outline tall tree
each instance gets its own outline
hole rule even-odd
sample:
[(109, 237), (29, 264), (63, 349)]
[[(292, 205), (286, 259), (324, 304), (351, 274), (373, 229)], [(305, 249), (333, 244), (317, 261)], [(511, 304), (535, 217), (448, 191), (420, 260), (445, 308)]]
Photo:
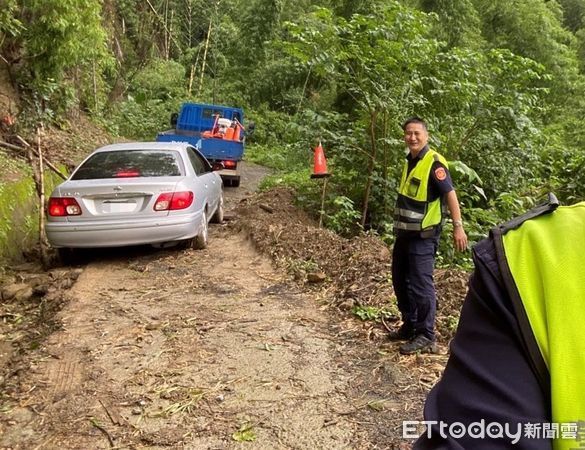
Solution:
[(517, 0), (513, 2), (506, 0), (473, 0), (478, 11), (482, 11), (482, 34), (493, 48), (506, 48), (518, 55), (530, 58), (544, 65), (548, 71), (561, 77), (565, 77), (576, 68), (576, 58), (571, 46), (575, 43), (572, 34), (562, 26), (562, 11), (557, 1), (531, 0)]
[(437, 14), (438, 19), (434, 26), (435, 35), (440, 40), (446, 42), (448, 48), (455, 47), (477, 47), (482, 44), (481, 33), (481, 20), (472, 0), (420, 0), (420, 7), (426, 12), (433, 12)]
[(585, 0), (557, 0), (562, 7), (563, 11), (563, 22), (566, 27), (574, 33), (578, 31), (583, 28), (585, 16)]
[(271, 40), (275, 35), (280, 25), (280, 19), (284, 4), (284, 0), (253, 0), (243, 5), (239, 22), (241, 32), (240, 36), (241, 40), (240, 44), (242, 53), (243, 62), (249, 65), (264, 61), (264, 50), (265, 44)]
[[(68, 102), (77, 103), (76, 100), (81, 100), (81, 104), (95, 104), (96, 100), (87, 97), (95, 97), (98, 82), (107, 66), (111, 63), (111, 57), (107, 45), (107, 36), (101, 22), (101, 0), (29, 0), (21, 11), (27, 27), (22, 34), (25, 59), (27, 63), (22, 74), (22, 80), (43, 102), (42, 108), (48, 111), (57, 108), (64, 109), (68, 108)], [(73, 83), (77, 91), (76, 97), (67, 88)], [(47, 102), (51, 104), (51, 108), (47, 108)]]

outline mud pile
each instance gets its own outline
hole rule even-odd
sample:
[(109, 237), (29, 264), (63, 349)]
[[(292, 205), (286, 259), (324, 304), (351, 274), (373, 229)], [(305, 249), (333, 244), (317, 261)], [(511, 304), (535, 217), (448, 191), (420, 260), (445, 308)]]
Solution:
[[(245, 200), (237, 208), (237, 221), (231, 226), (246, 231), (260, 252), (268, 254), (281, 266), (285, 267), (298, 281), (308, 283), (321, 281), (335, 304), (343, 309), (350, 309), (356, 306), (382, 308), (397, 312), (390, 276), (391, 254), (385, 243), (375, 235), (363, 235), (348, 239), (340, 236), (329, 230), (321, 228), (304, 212), (295, 205), (294, 191), (283, 188), (278, 188), (255, 195)], [(461, 269), (436, 270), (435, 276), (439, 306), (437, 319), (438, 339), (445, 342), (451, 339), (456, 328), (461, 305), (467, 289), (468, 274)]]

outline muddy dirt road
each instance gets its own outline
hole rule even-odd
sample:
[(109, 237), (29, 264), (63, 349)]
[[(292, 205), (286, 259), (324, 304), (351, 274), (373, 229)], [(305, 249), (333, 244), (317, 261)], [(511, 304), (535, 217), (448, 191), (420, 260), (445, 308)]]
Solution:
[[(68, 301), (57, 317), (63, 325), (27, 357), (26, 373), (20, 373), (19, 397), (4, 408), (0, 429), (0, 449), (240, 449), (354, 449), (409, 448), (401, 439), (400, 420), (419, 420), (425, 389), (394, 364), (398, 357), (389, 344), (374, 346), (363, 340), (361, 325), (354, 319), (329, 310), (319, 298), (289, 281), (287, 275), (274, 269), (269, 260), (258, 254), (243, 234), (234, 234), (228, 223), (211, 227), (209, 248), (203, 251), (142, 249), (101, 253), (91, 258), (68, 294)], [(228, 209), (252, 191), (266, 171), (249, 164), (240, 189), (225, 189)]]

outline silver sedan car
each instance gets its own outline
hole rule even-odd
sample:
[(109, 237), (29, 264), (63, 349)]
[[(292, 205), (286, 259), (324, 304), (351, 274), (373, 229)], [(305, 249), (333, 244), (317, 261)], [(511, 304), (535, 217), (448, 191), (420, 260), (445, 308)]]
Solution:
[(194, 248), (206, 248), (208, 240), (208, 221), (221, 222), (223, 218), (223, 185), (219, 175), (205, 158), (193, 147), (185, 143), (165, 143), (135, 142), (110, 145), (97, 149), (78, 166), (69, 178), (54, 189), (48, 202), (46, 231), (48, 240), (52, 246), (59, 249), (62, 256), (71, 248), (115, 247), (144, 244), (163, 245), (184, 241)]

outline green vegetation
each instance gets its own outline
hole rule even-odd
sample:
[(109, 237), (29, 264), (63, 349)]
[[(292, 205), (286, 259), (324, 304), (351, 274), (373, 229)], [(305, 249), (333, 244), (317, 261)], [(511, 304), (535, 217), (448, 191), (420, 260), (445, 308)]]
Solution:
[(252, 442), (256, 440), (256, 434), (253, 428), (253, 425), (248, 423), (243, 423), (237, 431), (232, 434), (232, 439), (238, 442)]
[[(461, 0), (382, 0), (364, 1), (302, 0), (254, 0), (242, 1), (164, 0), (103, 2), (99, 0), (37, 1), (8, 0), (0, 13), (0, 56), (24, 96), (20, 124), (42, 121), (59, 123), (81, 109), (115, 133), (132, 139), (152, 139), (157, 131), (167, 128), (169, 116), (183, 101), (192, 100), (241, 106), (257, 126), (250, 143), (247, 157), (280, 170), (264, 186), (284, 184), (297, 188), (299, 203), (319, 214), (322, 183), (309, 179), (313, 148), (321, 139), (333, 175), (328, 182), (324, 210), (325, 225), (346, 236), (370, 229), (390, 239), (393, 203), (404, 154), (400, 125), (407, 116), (418, 115), (428, 120), (433, 143), (449, 160), (463, 206), (463, 213), (472, 242), (482, 238), (491, 227), (533, 206), (550, 189), (566, 204), (585, 198), (585, 138), (581, 132), (585, 108), (585, 0)], [(441, 261), (452, 262), (451, 242), (442, 241)], [(457, 263), (468, 264), (469, 260), (460, 255)]]
[(374, 321), (378, 322), (384, 319), (388, 319), (393, 317), (397, 317), (398, 312), (395, 308), (392, 310), (385, 308), (379, 308), (372, 306), (356, 306), (352, 308), (353, 314), (360, 318), (363, 321)]

